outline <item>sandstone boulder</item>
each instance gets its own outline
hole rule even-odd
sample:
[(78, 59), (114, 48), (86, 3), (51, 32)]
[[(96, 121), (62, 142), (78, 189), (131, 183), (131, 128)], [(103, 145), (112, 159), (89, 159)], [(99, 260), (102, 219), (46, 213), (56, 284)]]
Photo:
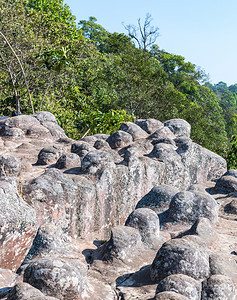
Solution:
[(112, 149), (122, 148), (127, 146), (131, 144), (133, 140), (132, 135), (124, 131), (120, 130), (119, 130), (114, 133), (110, 135), (106, 141), (107, 141)]
[(155, 300), (190, 300), (190, 299), (182, 295), (172, 291), (167, 291), (159, 293), (155, 296)]
[(173, 239), (163, 244), (159, 250), (152, 264), (151, 269), (151, 280), (158, 282), (168, 276), (174, 274), (183, 274), (191, 277), (197, 280), (207, 278), (209, 275), (209, 254), (208, 249), (206, 245), (199, 237), (193, 236), (186, 236), (181, 238)]
[(199, 236), (202, 240), (206, 242), (207, 245), (211, 245), (212, 244), (218, 239), (218, 235), (212, 224), (209, 219), (205, 218), (201, 217), (203, 218), (196, 219), (198, 220), (193, 224), (191, 228), (182, 234), (180, 235), (182, 236), (192, 234), (190, 235), (195, 235)]
[(175, 139), (175, 135), (172, 132), (168, 127), (161, 127), (151, 134), (148, 138), (153, 140), (157, 140), (165, 138), (174, 139)]
[(133, 227), (134, 228), (138, 229), (141, 235), (142, 242), (146, 245), (151, 248), (157, 249), (160, 242), (159, 239), (159, 232), (160, 230), (159, 219), (156, 213), (152, 210), (148, 208), (140, 208), (138, 209), (137, 209), (131, 213), (126, 221), (125, 226)]
[(224, 175), (219, 179), (217, 180), (215, 188), (218, 190), (225, 192), (223, 193), (228, 193), (237, 192), (237, 177), (230, 175)]
[(0, 176), (19, 176), (20, 174), (22, 169), (22, 165), (20, 160), (12, 156), (8, 155), (1, 155), (0, 158)]
[(64, 155), (60, 156), (55, 165), (55, 168), (62, 169), (67, 168), (67, 169), (75, 167), (80, 167), (81, 165), (81, 160), (79, 156), (77, 154), (73, 153), (69, 153), (65, 154), (62, 154)]
[(111, 146), (110, 148), (108, 141), (107, 143), (106, 140), (102, 139), (99, 139), (95, 141), (94, 146), (95, 149), (100, 150), (106, 151), (111, 150)]
[(132, 136), (134, 142), (135, 141), (139, 139), (147, 138), (148, 136), (147, 132), (142, 129), (142, 128), (134, 123), (130, 122), (125, 122), (120, 125), (119, 130), (121, 130), (128, 133)]
[(201, 297), (201, 285), (200, 281), (198, 281), (188, 276), (180, 274), (171, 275), (167, 277), (160, 281), (157, 287), (156, 293), (158, 293), (166, 291), (172, 291), (182, 295), (188, 298), (188, 299), (199, 300)]
[(237, 265), (235, 260), (230, 256), (222, 254), (211, 254), (210, 257), (209, 261), (210, 265), (210, 271), (212, 275), (224, 275), (229, 277), (233, 279), (234, 281), (237, 277)]
[(20, 196), (17, 189), (17, 185), (13, 178), (7, 177), (2, 177), (0, 180), (0, 205), (1, 209), (0, 220), (0, 237), (1, 235), (0, 244), (0, 264), (1, 268), (9, 269), (15, 271), (21, 264), (30, 248), (37, 231), (37, 223), (35, 210), (24, 201)]
[(90, 151), (94, 151), (96, 149), (88, 143), (84, 141), (79, 141), (74, 143), (71, 146), (71, 152), (77, 154), (81, 159), (82, 160)]
[(46, 165), (54, 162), (59, 158), (63, 151), (63, 149), (55, 146), (48, 146), (50, 147), (46, 147), (42, 149), (41, 149), (38, 155), (38, 159), (36, 163), (38, 165)]
[(136, 209), (139, 208), (146, 207), (151, 209), (158, 213), (162, 212), (168, 209), (172, 198), (180, 191), (175, 187), (167, 185), (157, 185), (150, 190), (150, 192), (145, 195), (137, 204)]
[(210, 194), (199, 192), (194, 191), (192, 192), (188, 191), (184, 191), (177, 194), (172, 198), (168, 212), (169, 218), (171, 221), (191, 223), (195, 222), (198, 218), (203, 217), (208, 218), (212, 222), (216, 222), (218, 218), (218, 205), (214, 198), (209, 195)]
[(151, 134), (157, 130), (164, 126), (163, 123), (155, 119), (151, 119), (151, 118), (149, 119), (139, 119), (135, 121), (135, 124), (139, 126), (145, 131), (149, 134)]
[(212, 275), (212, 276), (203, 282), (203, 287), (201, 300), (210, 300), (212, 299), (215, 300), (234, 300), (236, 295), (235, 294), (235, 287), (232, 281), (229, 277), (222, 275)]
[(33, 115), (40, 123), (43, 127), (45, 127), (49, 131), (51, 136), (55, 138), (61, 138), (66, 137), (66, 136), (63, 130), (58, 124), (55, 117), (52, 113), (46, 111), (42, 111)]
[(77, 267), (64, 261), (63, 259), (55, 258), (49, 257), (51, 258), (43, 258), (33, 262), (28, 265), (25, 270), (24, 275), (24, 282), (26, 282), (38, 289), (45, 295), (50, 296), (57, 297), (58, 299), (73, 300), (81, 300), (83, 292), (86, 288), (87, 283), (86, 272), (83, 265), (79, 265)]
[(112, 168), (115, 166), (113, 156), (108, 152), (99, 150), (95, 150), (88, 153), (83, 159), (81, 163), (82, 170), (90, 174), (95, 174), (99, 171), (106, 167), (110, 167)]
[(176, 137), (184, 136), (189, 138), (190, 136), (191, 128), (190, 124), (186, 121), (182, 119), (172, 119), (165, 122), (164, 121), (164, 126), (168, 127), (173, 133)]
[(143, 245), (141, 240), (141, 236), (138, 230), (134, 228), (126, 226), (117, 226), (112, 229), (111, 233), (111, 237), (109, 241), (108, 241), (101, 247), (100, 251), (104, 260), (109, 261), (113, 261), (115, 258), (125, 263), (129, 262), (137, 256), (143, 248)]
[(23, 283), (19, 283), (13, 288), (8, 297), (7, 300), (58, 300), (58, 298), (48, 296), (44, 295), (41, 291), (36, 288), (25, 282), (21, 282)]

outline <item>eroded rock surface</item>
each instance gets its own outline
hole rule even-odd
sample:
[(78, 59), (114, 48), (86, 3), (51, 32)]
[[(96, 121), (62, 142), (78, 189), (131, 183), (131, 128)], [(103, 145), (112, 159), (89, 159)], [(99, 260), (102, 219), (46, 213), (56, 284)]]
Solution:
[[(6, 274), (0, 289), (0, 297), (5, 300), (7, 296), (23, 300), (34, 299), (94, 299), (98, 300), (135, 299), (200, 299), (200, 282), (203, 281), (202, 296), (225, 297), (227, 291), (234, 297), (233, 285), (237, 285), (236, 274), (237, 249), (236, 238), (237, 234), (235, 202), (236, 198), (235, 180), (237, 176), (236, 170), (226, 171), (226, 163), (223, 158), (196, 144), (190, 139), (190, 126), (186, 121), (178, 119), (170, 120), (164, 123), (153, 119), (137, 120), (136, 124), (129, 122), (123, 123), (118, 131), (110, 136), (102, 134), (87, 136), (78, 141), (67, 138), (51, 113), (41, 112), (31, 116), (22, 116), (0, 119), (0, 156), (12, 157), (16, 164), (4, 163), (6, 170), (8, 164), (10, 172), (1, 176), (0, 183), (0, 196), (1, 206), (0, 223), (1, 233), (0, 237), (1, 251), (0, 278)], [(36, 164), (40, 152), (43, 148), (42, 163)], [(4, 175), (16, 176), (15, 180)], [(17, 269), (21, 265), (16, 274), (12, 273)]]

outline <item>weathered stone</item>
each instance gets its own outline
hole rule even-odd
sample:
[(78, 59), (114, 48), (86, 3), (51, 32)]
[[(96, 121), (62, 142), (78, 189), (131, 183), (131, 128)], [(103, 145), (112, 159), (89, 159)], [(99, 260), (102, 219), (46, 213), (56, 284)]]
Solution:
[(55, 165), (56, 168), (61, 169), (67, 168), (80, 167), (81, 165), (81, 160), (79, 156), (77, 154), (73, 153), (67, 153), (69, 154), (64, 154), (61, 156), (60, 156)]
[(141, 240), (141, 236), (138, 230), (134, 228), (126, 226), (117, 226), (112, 229), (111, 233), (111, 237), (109, 241), (102, 245), (100, 251), (104, 260), (109, 261), (113, 261), (114, 259), (118, 259), (125, 263), (129, 262), (136, 257), (143, 247), (143, 245)]
[(190, 299), (182, 295), (172, 291), (165, 291), (160, 293), (155, 296), (155, 300), (188, 300)]
[(133, 140), (131, 134), (128, 133), (124, 131), (120, 130), (119, 130), (114, 133), (110, 135), (106, 141), (107, 141), (112, 149), (121, 148), (125, 147), (131, 144)]
[(191, 277), (195, 279), (203, 279), (209, 277), (209, 258), (208, 249), (206, 245), (199, 237), (193, 236), (186, 236), (181, 238), (173, 239), (163, 244), (159, 250), (152, 264), (151, 269), (151, 277), (153, 281), (159, 281), (170, 275), (175, 274), (183, 274)]
[(28, 205), (20, 196), (18, 192), (16, 182), (12, 178), (8, 177), (0, 178), (0, 205), (1, 209), (0, 220), (0, 255), (0, 264), (1, 268), (9, 269), (15, 271), (20, 265), (24, 259), (26, 254), (30, 248), (36, 233), (37, 229), (36, 214), (33, 208)]
[(209, 261), (210, 265), (210, 271), (212, 275), (219, 275), (217, 274), (228, 276), (234, 280), (237, 278), (237, 266), (236, 262), (231, 256), (227, 256), (223, 254), (211, 254), (210, 257)]
[(180, 136), (182, 137), (178, 137), (174, 139), (174, 141), (177, 147), (178, 147), (177, 151), (180, 155), (181, 154), (185, 152), (188, 151), (188, 150), (192, 143), (192, 140), (189, 138), (185, 136)]
[(150, 158), (154, 158), (160, 161), (165, 163), (165, 167), (164, 182), (165, 184), (177, 186), (177, 187), (182, 186), (181, 182), (185, 182), (187, 179), (187, 173), (182, 162), (181, 158), (175, 150), (175, 148), (173, 145), (169, 144), (160, 143), (155, 145), (152, 151), (149, 155)]
[(81, 163), (81, 166), (83, 171), (91, 174), (95, 174), (102, 169), (106, 167), (110, 167), (112, 168), (115, 166), (113, 157), (112, 156), (109, 152), (99, 150), (95, 150), (88, 153), (83, 159)]
[(173, 139), (175, 139), (175, 135), (172, 132), (168, 127), (162, 127), (158, 129), (152, 134), (147, 138), (155, 140), (166, 138)]
[(233, 176), (228, 175), (224, 175), (218, 180), (217, 180), (215, 188), (218, 190), (225, 191), (223, 192), (228, 193), (237, 192), (237, 178)]
[[(8, 269), (1, 269), (0, 267), (0, 300), (4, 295), (2, 294), (8, 294), (9, 290), (11, 290), (10, 286), (11, 287), (15, 285), (15, 282), (17, 278), (17, 274)], [(4, 290), (5, 288), (5, 292)]]
[(77, 235), (79, 228), (76, 228), (76, 211), (78, 198), (77, 197), (77, 188), (73, 180), (67, 177), (59, 170), (55, 168), (51, 168), (46, 170), (44, 174), (34, 180), (26, 186), (24, 188), (24, 196), (27, 201), (31, 202), (37, 212), (37, 218), (40, 225), (46, 222), (51, 222), (67, 231), (69, 235), (73, 236)]
[(59, 158), (63, 151), (63, 149), (55, 146), (49, 146), (51, 147), (46, 147), (40, 150), (39, 154), (38, 155), (38, 159), (36, 163), (38, 165), (46, 165), (54, 162)]
[(94, 144), (94, 148), (98, 150), (102, 150), (105, 151), (107, 150), (111, 150), (111, 148), (106, 140), (100, 139), (98, 139)]
[(212, 275), (212, 276), (203, 282), (203, 287), (201, 300), (210, 300), (212, 299), (215, 300), (234, 300), (236, 295), (235, 292), (235, 287), (232, 281), (229, 277), (222, 275)]
[(40, 123), (43, 127), (47, 128), (50, 133), (52, 137), (57, 138), (66, 137), (66, 136), (63, 129), (59, 126), (54, 115), (51, 113), (46, 111), (42, 111), (33, 115)]
[(125, 226), (127, 226), (132, 227), (138, 229), (141, 235), (142, 242), (146, 245), (151, 248), (157, 249), (158, 246), (160, 242), (159, 241), (159, 219), (156, 213), (150, 209), (148, 208), (141, 208), (137, 209), (131, 213), (126, 221)]
[(135, 124), (139, 126), (145, 131), (149, 134), (151, 134), (157, 130), (164, 126), (163, 123), (155, 119), (139, 119), (135, 121)]
[(82, 138), (78, 141), (81, 142), (82, 141), (87, 143), (92, 146), (93, 146), (97, 139), (95, 136), (86, 136)]
[(210, 245), (214, 243), (218, 238), (217, 232), (216, 232), (209, 219), (203, 217), (198, 219), (197, 220), (190, 229), (185, 232), (181, 234), (181, 236), (188, 235), (195, 235), (199, 236), (202, 240), (206, 242), (207, 245)]
[(9, 128), (6, 130), (5, 128), (5, 131), (3, 135), (4, 137), (12, 139), (23, 138), (25, 135), (23, 131), (19, 128)]
[(88, 152), (93, 151), (96, 149), (88, 143), (84, 141), (79, 141), (77, 142), (72, 144), (71, 147), (71, 152), (74, 153), (75, 153), (82, 159), (86, 156)]
[(128, 133), (132, 136), (134, 142), (135, 141), (139, 139), (147, 138), (148, 136), (147, 132), (145, 131), (139, 126), (134, 123), (130, 122), (125, 122), (120, 125), (119, 130), (120, 130), (124, 131)]
[(226, 161), (220, 156), (192, 142), (185, 151), (179, 151), (177, 148), (177, 151), (180, 156), (185, 170), (188, 175), (189, 181), (189, 185), (199, 183), (203, 183), (209, 181), (213, 181), (221, 177), (226, 171)]
[(12, 156), (8, 155), (4, 155), (0, 156), (0, 176), (19, 176), (21, 172), (22, 166), (21, 161), (18, 159)]
[(65, 230), (59, 226), (57, 226), (52, 223), (46, 223), (41, 225), (37, 232), (31, 248), (22, 264), (26, 264), (31, 261), (37, 257), (53, 256), (54, 257), (59, 255), (65, 257), (70, 255), (70, 245), (73, 239), (70, 237), (68, 232), (64, 232)]
[(38, 289), (46, 295), (56, 297), (59, 299), (76, 300), (82, 300), (82, 293), (85, 289), (87, 284), (86, 271), (82, 264), (77, 267), (64, 261), (63, 259), (55, 258), (57, 259), (49, 258), (43, 258), (29, 264), (26, 268), (24, 274), (24, 281), (30, 284), (34, 287)]
[(137, 157), (142, 156), (146, 154), (148, 154), (152, 151), (153, 147), (152, 143), (148, 140), (145, 139), (136, 141), (130, 145), (119, 150), (118, 153), (122, 156), (126, 156), (127, 154), (125, 153), (136, 153), (136, 155)]
[(101, 133), (99, 134), (92, 135), (98, 139), (101, 139), (106, 141), (109, 136), (110, 135)]
[(180, 274), (176, 274), (178, 275), (171, 275), (167, 277), (160, 281), (157, 287), (156, 293), (158, 293), (166, 291), (172, 291), (182, 295), (188, 298), (188, 299), (199, 300), (201, 297), (201, 285), (200, 281), (198, 281), (188, 276)]
[(8, 297), (7, 300), (33, 300), (58, 300), (58, 298), (47, 296), (44, 295), (41, 291), (36, 288), (25, 282), (21, 282), (23, 283), (19, 283), (13, 288)]
[(165, 122), (164, 121), (164, 126), (166, 126), (173, 132), (176, 137), (185, 136), (189, 138), (190, 136), (191, 127), (189, 123), (186, 121), (182, 119), (172, 119)]
[(167, 185), (159, 185), (152, 188), (149, 193), (144, 196), (137, 204), (136, 209), (139, 208), (146, 207), (151, 209), (158, 213), (162, 212), (168, 209), (172, 198), (175, 195), (180, 191), (175, 187)]
[(176, 147), (176, 144), (174, 140), (170, 138), (161, 138), (156, 140), (152, 140), (152, 144), (155, 145), (160, 143), (174, 145), (172, 146)]
[(191, 223), (195, 222), (198, 218), (203, 217), (208, 218), (212, 222), (216, 222), (218, 218), (218, 205), (214, 198), (206, 193), (198, 192), (194, 191), (192, 192), (188, 191), (184, 191), (177, 194), (172, 198), (168, 212), (169, 220), (179, 222)]
[(40, 126), (40, 124), (38, 120), (36, 120), (33, 116), (23, 115), (19, 115), (21, 116), (17, 116), (5, 119), (0, 121), (0, 135), (3, 136), (7, 135), (7, 131), (12, 128), (17, 128), (21, 129), (24, 133), (25, 134), (27, 134), (27, 130), (31, 128), (33, 126)]
[(225, 206), (225, 211), (231, 214), (237, 214), (237, 199), (233, 199), (230, 203)]

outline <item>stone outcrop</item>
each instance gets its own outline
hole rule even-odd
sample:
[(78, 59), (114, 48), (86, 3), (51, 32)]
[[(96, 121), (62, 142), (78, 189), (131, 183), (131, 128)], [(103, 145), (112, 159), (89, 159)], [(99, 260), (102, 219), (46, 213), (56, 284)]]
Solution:
[[(4, 277), (0, 282), (0, 298), (17, 299), (94, 299), (98, 300), (133, 299), (220, 299), (234, 299), (236, 280), (236, 241), (234, 237), (236, 213), (236, 192), (235, 181), (237, 174), (235, 170), (226, 171), (226, 163), (224, 159), (192, 141), (190, 137), (191, 126), (185, 121), (180, 119), (169, 120), (164, 123), (154, 119), (138, 120), (134, 123), (126, 122), (121, 125), (118, 131), (110, 135), (100, 134), (85, 137), (78, 141), (70, 140), (58, 125), (54, 116), (47, 112), (40, 112), (31, 116), (20, 116), (9, 118), (0, 118), (0, 161), (1, 165), (0, 190), (1, 211), (0, 216), (0, 279)], [(226, 225), (231, 220), (231, 226)]]
[(1, 209), (0, 220), (0, 265), (2, 269), (9, 269), (15, 272), (20, 266), (30, 248), (37, 231), (36, 213), (34, 209), (21, 198), (17, 189), (16, 181), (10, 177), (0, 177), (0, 205)]
[(208, 277), (210, 272), (209, 265), (209, 257), (208, 250), (206, 245), (199, 237), (193, 236), (186, 236), (182, 238), (173, 239), (163, 244), (159, 250), (152, 264), (151, 269), (151, 276), (152, 280), (158, 282), (163, 279), (167, 276), (174, 274), (183, 274), (191, 277), (197, 280), (204, 279)]

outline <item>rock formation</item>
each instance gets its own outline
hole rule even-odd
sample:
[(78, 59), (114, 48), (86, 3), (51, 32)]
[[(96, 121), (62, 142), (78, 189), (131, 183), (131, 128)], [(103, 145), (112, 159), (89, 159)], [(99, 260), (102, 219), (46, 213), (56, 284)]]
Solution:
[(233, 170), (226, 171), (226, 163), (223, 158), (193, 142), (190, 137), (191, 126), (185, 121), (180, 119), (169, 120), (163, 123), (155, 119), (138, 120), (134, 123), (124, 122), (117, 131), (109, 136), (104, 134), (89, 136), (77, 141), (68, 138), (59, 126), (51, 113), (41, 112), (30, 116), (21, 116), (0, 119), (0, 200), (1, 204), (0, 223), (0, 299), (99, 299), (234, 299), (237, 282), (237, 227), (236, 223), (237, 171)]

